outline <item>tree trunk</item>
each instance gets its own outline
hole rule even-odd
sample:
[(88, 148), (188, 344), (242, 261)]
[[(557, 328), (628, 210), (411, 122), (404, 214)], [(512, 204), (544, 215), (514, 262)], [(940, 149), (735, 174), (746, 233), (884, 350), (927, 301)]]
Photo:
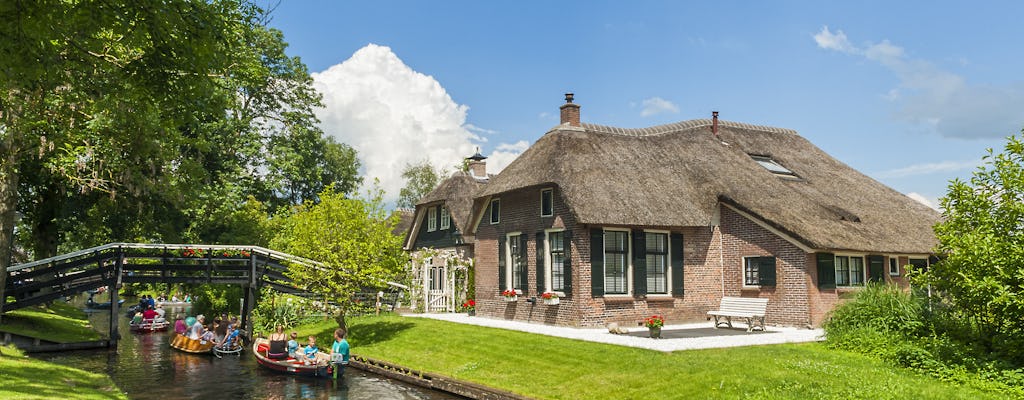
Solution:
[(346, 318), (346, 314), (344, 310), (340, 310), (335, 319), (338, 325), (338, 327), (343, 329), (347, 332), (348, 331), (347, 327)]
[[(2, 135), (2, 143), (0, 143), (0, 153), (3, 157), (0, 161), (0, 304), (6, 304), (6, 296), (5, 292), (7, 281), (7, 269), (11, 264), (14, 239), (14, 228), (18, 197), (18, 186), (17, 155), (14, 138), (15, 134), (9, 129), (0, 129), (0, 135)], [(0, 321), (2, 321), (2, 313), (0, 313)]]

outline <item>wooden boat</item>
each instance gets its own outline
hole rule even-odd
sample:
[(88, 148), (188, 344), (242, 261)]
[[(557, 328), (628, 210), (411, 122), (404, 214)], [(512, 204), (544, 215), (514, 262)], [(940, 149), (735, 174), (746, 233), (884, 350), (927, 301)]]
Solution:
[[(91, 297), (87, 300), (86, 305), (87, 307), (93, 309), (111, 309), (111, 302), (97, 303), (93, 301)], [(120, 305), (124, 303), (123, 298), (117, 302)]]
[(331, 377), (333, 374), (333, 366), (329, 363), (325, 365), (308, 365), (289, 357), (288, 359), (280, 360), (271, 359), (267, 357), (267, 352), (269, 348), (269, 340), (265, 338), (259, 338), (254, 341), (252, 349), (258, 363), (265, 368), (275, 371), (294, 375), (314, 377)]
[(187, 302), (181, 301), (177, 302), (167, 301), (161, 302), (156, 302), (157, 305), (162, 305), (164, 309), (177, 308), (183, 308), (192, 306), (192, 302)]
[(130, 324), (130, 328), (133, 332), (146, 333), (154, 332), (159, 331), (166, 331), (170, 323), (166, 321), (157, 322), (153, 320), (144, 320), (138, 324)]
[(176, 334), (170, 345), (171, 347), (184, 352), (199, 354), (212, 354), (212, 349), (216, 343), (212, 341), (205, 341), (195, 340), (180, 334)]

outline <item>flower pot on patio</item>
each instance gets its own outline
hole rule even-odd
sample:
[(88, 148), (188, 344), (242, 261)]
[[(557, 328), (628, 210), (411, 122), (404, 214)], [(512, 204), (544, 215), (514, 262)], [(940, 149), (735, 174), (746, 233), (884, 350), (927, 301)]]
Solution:
[(471, 309), (467, 311), (468, 316), (475, 316), (476, 314), (475, 309)]
[(649, 330), (649, 334), (651, 338), (661, 338), (661, 327), (650, 327)]

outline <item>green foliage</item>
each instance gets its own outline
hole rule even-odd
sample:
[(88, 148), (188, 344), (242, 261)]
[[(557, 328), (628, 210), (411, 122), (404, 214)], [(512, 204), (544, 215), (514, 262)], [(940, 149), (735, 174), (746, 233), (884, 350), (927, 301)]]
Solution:
[(430, 164), (428, 160), (424, 160), (416, 164), (406, 164), (402, 176), (406, 181), (406, 186), (401, 189), (397, 203), (399, 207), (413, 208), (420, 199), (437, 187), (441, 180), (442, 171), (436, 169)]
[(0, 398), (7, 399), (104, 399), (128, 399), (126, 395), (116, 387), (110, 376), (104, 373), (87, 371), (63, 365), (20, 356), (4, 346), (0, 352), (0, 379), (3, 383), (0, 387)]
[(854, 300), (842, 304), (834, 309), (830, 317), (823, 326), (830, 338), (842, 338), (849, 332), (858, 332), (867, 330), (874, 331), (887, 335), (896, 335), (902, 337), (908, 337), (920, 334), (924, 328), (922, 300), (913, 297), (896, 286), (873, 283), (869, 283), (864, 289), (858, 291)]
[(274, 292), (268, 289), (264, 289), (259, 302), (253, 310), (251, 315), (255, 332), (273, 332), (277, 325), (281, 325), (288, 329), (298, 325), (313, 323), (324, 320), (328, 308), (321, 302), (291, 295)]
[(90, 324), (84, 312), (73, 306), (57, 301), (48, 305), (34, 306), (6, 313), (1, 330), (9, 332), (61, 343), (96, 340), (101, 337)]
[(338, 324), (344, 326), (344, 315), (354, 304), (354, 294), (369, 289), (385, 288), (386, 282), (397, 278), (408, 259), (402, 249), (400, 237), (391, 233), (398, 219), (384, 209), (381, 191), (370, 192), (368, 199), (348, 198), (330, 188), (319, 194), (320, 203), (308, 201), (292, 213), (280, 217), (280, 230), (271, 243), (273, 247), (285, 252), (320, 262), (323, 266), (295, 264), (290, 266), (288, 273), (298, 286), (339, 307)]
[(238, 314), (240, 310), (240, 302), (244, 294), (242, 287), (235, 285), (200, 285), (191, 289), (191, 295), (193, 296), (192, 311), (192, 315), (218, 315), (225, 312), (234, 315)]

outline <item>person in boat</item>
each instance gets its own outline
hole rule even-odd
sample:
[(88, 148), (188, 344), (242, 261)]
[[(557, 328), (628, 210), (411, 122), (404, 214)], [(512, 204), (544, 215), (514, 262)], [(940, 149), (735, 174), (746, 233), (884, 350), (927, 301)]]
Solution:
[(267, 353), (267, 357), (273, 359), (286, 359), (288, 355), (286, 348), (286, 343), (287, 337), (281, 324), (277, 324), (274, 332), (268, 337), (269, 343), (269, 347)]
[(174, 303), (180, 302), (180, 300), (176, 293), (171, 297), (171, 302), (176, 302)]
[(162, 323), (166, 321), (165, 316), (166, 311), (164, 309), (162, 304), (158, 304), (156, 307), (155, 311), (157, 315), (154, 319), (154, 322)]
[(157, 297), (156, 301), (159, 302), (165, 302), (166, 300), (166, 296), (163, 294), (161, 294)]
[(345, 329), (337, 328), (334, 333), (335, 342), (332, 344), (331, 353), (331, 361), (336, 364), (347, 364), (350, 356), (350, 346), (346, 339), (347, 333)]
[(308, 338), (308, 342), (307, 346), (303, 350), (304, 364), (309, 365), (314, 364), (318, 365), (327, 363), (324, 358), (326, 355), (321, 355), (317, 346), (315, 336), (311, 335)]
[(191, 295), (186, 293), (184, 298), (184, 302), (189, 303), (193, 302), (192, 301)]
[(155, 309), (156, 303), (155, 299), (150, 295), (149, 296), (148, 294), (147, 299), (148, 306), (153, 307), (151, 308)]
[(177, 313), (174, 328), (175, 333), (183, 335), (187, 332), (188, 328), (185, 322), (181, 313)]
[(240, 330), (238, 329), (238, 325), (234, 324), (230, 324), (227, 335), (223, 339), (218, 346), (221, 350), (229, 350), (235, 348), (236, 346), (235, 342), (237, 341), (240, 334)]
[(209, 342), (213, 342), (215, 339), (214, 328), (212, 323), (204, 327), (204, 332), (200, 338), (201, 344), (205, 344)]
[(152, 323), (158, 315), (158, 314), (152, 306), (150, 306), (142, 312), (142, 316), (144, 321)]
[(189, 338), (195, 340), (199, 340), (203, 334), (205, 318), (204, 315), (201, 314), (196, 317), (196, 322), (193, 324), (189, 334)]
[(139, 311), (145, 310), (147, 308), (148, 302), (146, 299), (146, 295), (142, 295), (140, 298), (138, 306)]
[(224, 337), (228, 334), (229, 322), (226, 317), (226, 313), (222, 313), (222, 316), (215, 319), (216, 327), (215, 333), (217, 338), (218, 338), (218, 342), (222, 341)]
[(138, 325), (142, 323), (144, 317), (142, 312), (136, 312), (131, 321), (131, 324), (136, 325)]
[(290, 336), (290, 340), (288, 340), (287, 345), (287, 351), (290, 358), (298, 360), (300, 356), (298, 352), (299, 345), (297, 340), (298, 332), (293, 331)]

